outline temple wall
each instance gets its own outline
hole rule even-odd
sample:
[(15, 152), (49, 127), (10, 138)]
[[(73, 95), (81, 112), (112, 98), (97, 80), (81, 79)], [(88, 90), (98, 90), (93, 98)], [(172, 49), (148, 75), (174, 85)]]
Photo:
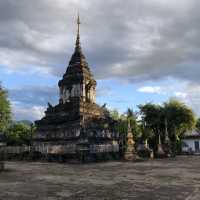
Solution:
[(43, 154), (75, 154), (76, 152), (76, 144), (70, 143), (72, 144), (58, 145), (53, 145), (48, 143), (44, 143), (38, 142), (40, 143), (36, 143), (32, 146), (8, 146), (1, 148), (0, 149), (0, 153), (9, 154), (20, 154), (24, 152), (39, 152)]
[(34, 151), (41, 152), (43, 154), (75, 154), (76, 152), (76, 144), (70, 143), (72, 144), (60, 145), (52, 145), (47, 143), (45, 144), (46, 143), (42, 143), (34, 146)]
[(82, 86), (82, 95), (84, 98), (85, 100), (86, 94), (85, 83), (83, 83)]
[(70, 95), (70, 97), (77, 97), (81, 96), (81, 85), (79, 84), (74, 84), (73, 86), (72, 84), (72, 89)]
[[(76, 143), (64, 144), (58, 145), (60, 144), (55, 145), (57, 144), (51, 145), (53, 144), (46, 142), (48, 143), (37, 142), (39, 143), (36, 143), (32, 146), (8, 146), (1, 148), (0, 149), (0, 153), (9, 154), (20, 154), (24, 152), (39, 152), (45, 155), (48, 154), (57, 154), (61, 155), (66, 154), (76, 154), (78, 149), (78, 147)], [(116, 142), (116, 144), (96, 144), (90, 145), (89, 149), (91, 154), (115, 152), (119, 152), (119, 146)]]
[[(55, 131), (38, 131), (36, 135), (35, 133), (34, 139), (51, 139), (56, 138), (61, 139), (78, 138), (80, 136), (81, 132), (82, 131), (78, 128), (62, 128), (62, 129)], [(87, 131), (87, 135), (88, 137), (99, 138), (105, 138), (110, 139), (116, 137), (117, 139), (118, 135), (118, 134), (114, 132), (111, 132), (107, 130), (99, 130), (93, 131), (92, 129)]]
[(86, 93), (85, 95), (87, 100), (88, 100), (93, 103), (95, 103), (96, 99), (96, 91), (95, 86), (89, 86), (91, 87), (87, 86), (90, 87), (85, 89)]
[(68, 101), (70, 97), (79, 97), (83, 95), (83, 91), (82, 91), (83, 89), (81, 88), (83, 88), (81, 84), (76, 84), (72, 85), (72, 86), (71, 90), (65, 87), (60, 88), (60, 99), (64, 100), (63, 101), (63, 103), (67, 102)]
[(63, 129), (59, 129), (56, 131), (50, 131), (52, 130), (47, 131), (43, 130), (45, 131), (38, 131), (36, 135), (35, 133), (34, 139), (45, 139), (58, 138), (65, 139), (72, 138), (76, 138), (80, 136), (80, 129), (78, 128), (61, 128)]
[(70, 97), (82, 97), (87, 99), (91, 102), (95, 103), (96, 101), (96, 90), (95, 86), (91, 86), (91, 87), (86, 89), (86, 84), (82, 83), (84, 84), (73, 84), (71, 90), (66, 88), (67, 87), (61, 87), (60, 90), (60, 99), (62, 99), (64, 103), (68, 101)]
[(88, 131), (88, 135), (89, 137), (100, 138), (106, 138), (110, 139), (114, 137), (117, 137), (118, 135), (116, 133), (108, 131), (102, 130), (97, 131), (99, 130), (95, 131), (96, 132), (92, 131)]
[(119, 152), (119, 145), (117, 144), (98, 144), (93, 145), (90, 145), (90, 153), (97, 153), (112, 152)]

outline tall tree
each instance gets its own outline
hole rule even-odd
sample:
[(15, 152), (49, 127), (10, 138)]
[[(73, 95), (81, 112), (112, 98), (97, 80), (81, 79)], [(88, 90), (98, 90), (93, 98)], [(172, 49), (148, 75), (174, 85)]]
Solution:
[(0, 132), (5, 132), (6, 128), (7, 128), (9, 123), (11, 119), (11, 110), (9, 101), (7, 97), (7, 92), (3, 89), (1, 85), (0, 86)]
[(137, 142), (138, 137), (140, 133), (139, 125), (138, 124), (137, 119), (137, 115), (132, 109), (128, 108), (126, 113), (122, 114), (121, 114), (116, 110), (110, 111), (111, 116), (113, 119), (117, 121), (116, 125), (115, 127), (117, 132), (119, 133), (120, 137), (120, 155), (123, 156), (126, 148), (128, 127), (128, 121), (130, 122), (130, 126), (132, 130), (132, 133), (134, 137), (134, 140)]
[[(128, 125), (128, 121), (130, 121), (130, 126), (132, 130), (133, 135), (136, 139), (139, 135), (140, 133), (140, 130), (137, 119), (137, 113), (132, 110), (134, 109), (128, 108), (126, 114), (127, 118), (126, 120)], [(126, 130), (126, 134), (127, 132), (129, 130)]]
[(196, 122), (196, 127), (197, 131), (199, 131), (200, 133), (200, 118), (198, 118)]
[(174, 99), (172, 99), (165, 103), (164, 104), (164, 114), (167, 121), (169, 134), (171, 134), (171, 137), (174, 133), (178, 136), (182, 136), (187, 130), (192, 130), (195, 126), (195, 116), (192, 110), (186, 105), (184, 103)]
[(120, 135), (126, 135), (128, 128), (128, 120), (130, 121), (130, 125), (133, 133), (135, 135), (133, 136), (138, 136), (139, 132), (139, 129), (137, 121), (137, 114), (130, 108), (128, 108), (126, 112), (124, 114), (120, 114), (117, 110), (111, 110), (110, 113), (111, 117), (115, 120), (118, 121), (117, 126), (116, 124), (116, 128)]
[[(183, 103), (177, 100), (173, 99), (172, 99), (167, 102), (165, 102), (162, 106), (153, 104), (152, 103), (148, 103), (144, 105), (139, 105), (140, 112), (142, 120), (144, 127), (148, 128), (148, 130), (151, 129), (153, 133), (153, 138), (154, 148), (156, 148), (156, 144), (158, 141), (158, 136), (160, 135), (162, 140), (165, 140), (166, 127), (168, 132), (171, 142), (171, 149), (174, 154), (175, 154), (176, 148), (176, 144), (179, 138), (181, 138), (184, 133), (188, 130), (193, 128), (195, 124), (195, 117), (193, 111)], [(164, 126), (166, 126), (167, 123), (167, 127)], [(151, 133), (151, 131), (148, 132)]]
[(187, 130), (192, 130), (195, 126), (195, 116), (192, 110), (182, 102), (179, 101), (175, 99), (172, 99), (165, 103), (164, 104), (164, 112), (165, 118), (167, 121), (167, 128), (171, 142), (171, 149), (174, 156), (176, 153), (177, 148), (177, 144), (180, 144), (180, 140), (184, 134)]
[(156, 135), (160, 134), (162, 126), (163, 110), (163, 108), (159, 105), (154, 104), (150, 103), (148, 103), (146, 104), (137, 106), (139, 107), (142, 120), (143, 127), (149, 128), (153, 130), (154, 135)]
[(151, 103), (146, 103), (148, 104), (140, 105), (138, 106), (140, 110), (141, 120), (141, 124), (142, 140), (146, 140), (146, 138), (149, 142), (150, 147), (155, 151), (157, 147), (157, 144), (159, 139), (159, 135), (163, 134), (162, 133), (163, 127), (163, 110), (162, 106)]

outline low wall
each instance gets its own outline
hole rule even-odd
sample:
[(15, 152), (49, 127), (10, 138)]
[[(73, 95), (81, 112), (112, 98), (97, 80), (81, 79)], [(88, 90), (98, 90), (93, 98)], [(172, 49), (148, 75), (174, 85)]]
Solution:
[[(8, 146), (0, 148), (0, 154), (6, 155), (9, 154), (21, 154), (27, 152), (27, 153), (34, 152), (39, 152), (45, 155), (48, 154), (55, 154), (59, 155), (70, 154), (75, 154), (77, 153), (76, 144), (71, 144), (69, 145), (51, 145), (43, 146), (45, 145), (29, 146)], [(115, 153), (119, 152), (119, 145), (117, 144), (106, 144), (98, 145), (94, 144), (96, 145), (90, 145), (89, 150), (91, 154), (106, 153)]]

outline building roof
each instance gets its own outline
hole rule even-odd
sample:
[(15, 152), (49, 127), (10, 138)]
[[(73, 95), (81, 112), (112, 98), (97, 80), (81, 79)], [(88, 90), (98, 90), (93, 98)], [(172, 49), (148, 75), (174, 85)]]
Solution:
[(200, 132), (196, 130), (191, 130), (193, 131), (186, 132), (184, 138), (185, 139), (200, 139)]

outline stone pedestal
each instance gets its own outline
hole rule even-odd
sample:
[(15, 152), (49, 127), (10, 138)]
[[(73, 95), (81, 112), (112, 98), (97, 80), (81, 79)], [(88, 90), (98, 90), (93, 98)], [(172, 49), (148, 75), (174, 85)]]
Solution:
[(158, 157), (160, 154), (160, 156), (164, 156), (165, 154), (164, 150), (163, 149), (162, 144), (158, 144), (158, 148), (157, 153)]
[(125, 153), (124, 158), (126, 161), (132, 161), (137, 159), (137, 157), (136, 153), (133, 146), (133, 148), (128, 147)]

